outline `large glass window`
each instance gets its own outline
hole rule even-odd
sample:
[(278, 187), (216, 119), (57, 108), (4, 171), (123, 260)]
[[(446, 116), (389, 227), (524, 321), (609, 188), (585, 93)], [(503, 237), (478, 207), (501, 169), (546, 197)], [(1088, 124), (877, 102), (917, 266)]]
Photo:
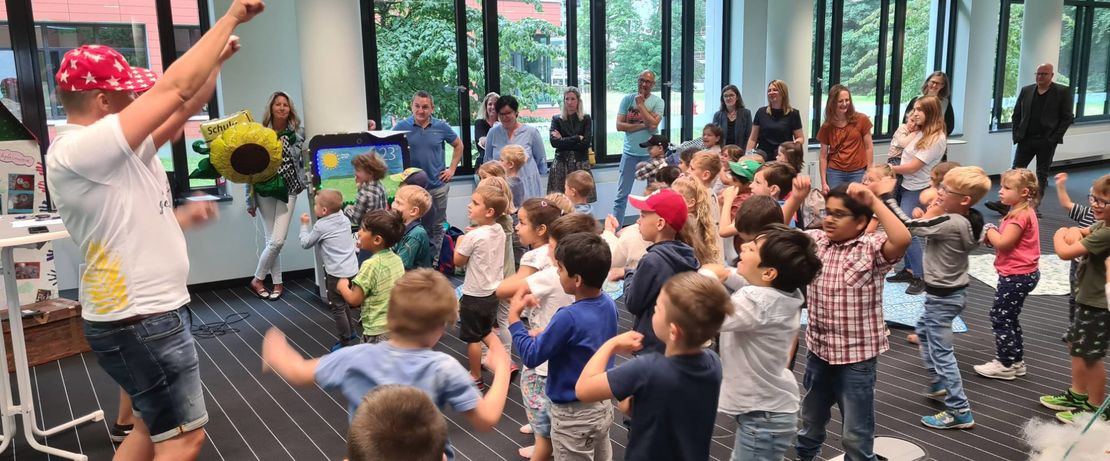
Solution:
[[(412, 96), (418, 91), (426, 91), (433, 97), (435, 109), (432, 117), (444, 119), (459, 133), (461, 109), (458, 88), (458, 59), (456, 51), (455, 3), (450, 1), (401, 0), (392, 2), (373, 2), (373, 12), (376, 29), (382, 122), (382, 127), (391, 127), (397, 122), (410, 116)], [(450, 161), (452, 150), (449, 146), (445, 149), (446, 161)], [(467, 12), (468, 19), (475, 14)]]
[(1016, 102), (1018, 90), (1018, 73), (1022, 32), (1022, 25), (1024, 14), (1024, 5), (1010, 0), (1004, 0), (1001, 10), (1002, 15), (995, 73), (996, 77), (994, 106), (991, 124), (991, 129), (1006, 128), (1011, 127), (1011, 119)]
[[(521, 0), (498, 0), (499, 29), (498, 33), (501, 94), (511, 94), (520, 101), (520, 121), (538, 128), (542, 134), (547, 134), (552, 117), (561, 111), (561, 91), (567, 83), (566, 34), (564, 0), (525, 1)], [(554, 149), (547, 145), (546, 153), (549, 160), (554, 159)]]
[[(173, 31), (176, 57), (180, 57), (199, 40), (201, 33), (200, 21), (197, 0), (171, 0), (171, 8), (174, 26)], [(192, 149), (193, 142), (203, 139), (200, 133), (200, 124), (210, 119), (209, 109), (207, 105), (187, 121), (184, 128), (184, 139), (188, 168), (191, 173), (203, 157)], [(205, 179), (190, 179), (189, 184), (190, 188), (215, 187), (215, 180)], [(169, 154), (171, 145), (166, 145), (160, 150), (159, 155)]]
[[(644, 70), (651, 70), (657, 74), (657, 82), (653, 94), (659, 95), (661, 91), (661, 68), (662, 54), (661, 37), (658, 32), (661, 28), (661, 15), (660, 2), (644, 0), (607, 0), (606, 5), (606, 62), (610, 64), (606, 77), (606, 100), (605, 141), (607, 145), (607, 153), (610, 158), (618, 159), (623, 149), (624, 133), (616, 131), (616, 120), (621, 99), (626, 95), (636, 93), (639, 74)], [(595, 143), (603, 142), (595, 136)]]
[(18, 97), (18, 87), (14, 53), (11, 40), (6, 9), (6, 4), (0, 4), (0, 102), (18, 119), (22, 120), (22, 112)]

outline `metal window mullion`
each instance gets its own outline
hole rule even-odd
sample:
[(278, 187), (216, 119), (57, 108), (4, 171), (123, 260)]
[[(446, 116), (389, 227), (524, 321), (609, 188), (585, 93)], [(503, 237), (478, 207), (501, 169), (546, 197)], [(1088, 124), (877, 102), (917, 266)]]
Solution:
[[(464, 154), (460, 166), (464, 172), (471, 170), (473, 166), (471, 136), (470, 98), (469, 66), (466, 4), (466, 0), (455, 0), (455, 11), (457, 82), (456, 90), (458, 102), (460, 136), (462, 140)], [(486, 50), (488, 53), (491, 39), (488, 28), (485, 33)], [(489, 84), (490, 78), (489, 56), (487, 54), (486, 77), (487, 85)], [(495, 52), (497, 47), (497, 29), (495, 25), (492, 39)], [(497, 69), (498, 56), (494, 55), (494, 68)], [(488, 3), (495, 3), (491, 0), (483, 3), (483, 8), (489, 8)], [(494, 21), (496, 25), (496, 10), (492, 10)], [(500, 80), (499, 72), (495, 72), (495, 79)], [(483, 15), (487, 14), (487, 10), (483, 10)], [(487, 88), (487, 92), (494, 91)]]
[(695, 39), (694, 34), (696, 13), (694, 0), (683, 0), (683, 9), (681, 14), (682, 30), (681, 55), (682, 62), (681, 77), (680, 112), (683, 116), (681, 127), (681, 139), (693, 139), (693, 118), (694, 58)]

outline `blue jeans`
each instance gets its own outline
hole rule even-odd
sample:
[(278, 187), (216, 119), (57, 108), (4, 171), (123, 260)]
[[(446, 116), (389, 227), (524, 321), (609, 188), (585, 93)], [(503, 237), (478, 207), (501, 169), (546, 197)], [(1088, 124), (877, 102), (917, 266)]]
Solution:
[(842, 171), (831, 168), (827, 168), (826, 173), (826, 181), (830, 189), (837, 187), (838, 185), (853, 182), (861, 183), (867, 169), (861, 169), (853, 171)]
[(635, 182), (635, 171), (638, 163), (649, 159), (649, 156), (640, 156), (623, 153), (621, 156), (620, 167), (620, 175), (618, 181), (618, 188), (613, 207), (613, 214), (623, 225), (627, 203), (627, 199), (632, 189)]
[(807, 363), (803, 383), (806, 394), (801, 403), (801, 427), (798, 433), (795, 447), (799, 460), (813, 460), (818, 456), (822, 445), (826, 438), (826, 426), (830, 419), (832, 405), (837, 405), (842, 415), (842, 446), (847, 461), (873, 461), (877, 459), (873, 451), (875, 426), (874, 407), (874, 392), (877, 370), (877, 356), (861, 362), (833, 366), (811, 352), (807, 355)]
[(440, 255), (444, 232), (443, 226), (446, 221), (447, 203), (448, 192), (450, 188), (449, 184), (444, 184), (437, 188), (428, 190), (432, 200), (431, 206), (427, 213), (421, 218), (421, 223), (425, 228), (428, 234), (431, 245), (431, 251), (433, 267), (437, 262)]
[[(923, 265), (923, 251), (919, 237), (913, 236), (904, 258), (905, 267), (911, 271), (915, 277), (924, 278)], [(899, 204), (902, 211), (908, 216), (912, 216), (913, 209), (921, 206), (919, 199), (920, 194), (923, 189), (919, 190), (910, 190), (900, 186), (901, 196)]]
[(962, 312), (966, 304), (966, 289), (960, 289), (946, 296), (927, 294), (924, 306), (924, 313), (917, 323), (915, 328), (920, 344), (919, 349), (924, 366), (930, 376), (931, 384), (942, 383), (947, 392), (944, 403), (949, 410), (963, 410), (969, 408), (969, 403), (962, 386), (962, 379), (953, 349), (952, 326), (953, 319)]
[(761, 411), (739, 414), (735, 418), (738, 424), (736, 431), (734, 450), (730, 461), (780, 461), (784, 458), (784, 454), (791, 445), (797, 432), (797, 413), (781, 413)]
[(100, 365), (131, 398), (134, 411), (148, 427), (152, 442), (157, 443), (204, 426), (208, 419), (205, 406), (199, 372), (199, 364), (194, 339), (191, 334), (189, 322), (178, 309), (130, 323), (126, 320), (113, 322), (84, 322), (85, 336)]

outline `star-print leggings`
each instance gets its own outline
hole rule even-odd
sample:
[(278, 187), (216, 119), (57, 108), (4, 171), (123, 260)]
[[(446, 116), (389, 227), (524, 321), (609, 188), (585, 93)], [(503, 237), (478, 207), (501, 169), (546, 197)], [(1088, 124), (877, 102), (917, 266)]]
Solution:
[(996, 357), (1001, 364), (1008, 367), (1015, 363), (1023, 360), (1023, 343), (1022, 330), (1019, 320), (1019, 316), (1026, 297), (1036, 286), (1040, 277), (1039, 270), (1028, 274), (1005, 276), (999, 276), (994, 302), (990, 314), (996, 347)]

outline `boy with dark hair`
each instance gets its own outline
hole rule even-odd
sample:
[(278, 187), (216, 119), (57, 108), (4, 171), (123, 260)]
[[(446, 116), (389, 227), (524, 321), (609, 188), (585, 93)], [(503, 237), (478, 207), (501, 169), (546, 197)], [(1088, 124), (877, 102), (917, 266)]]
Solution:
[(656, 172), (656, 181), (669, 187), (682, 175), (682, 171), (676, 166), (672, 166), (668, 165), (661, 168)]
[[(502, 417), (510, 380), (510, 360), (496, 335), (487, 335), (488, 357), (494, 371), (493, 383), (484, 397), (476, 388), (465, 369), (455, 358), (432, 349), (443, 335), (447, 325), (452, 324), (458, 319), (458, 304), (453, 287), (446, 277), (430, 269), (418, 269), (408, 272), (395, 283), (390, 298), (387, 320), (390, 335), (387, 341), (344, 348), (319, 358), (307, 360), (289, 344), (280, 330), (272, 327), (267, 333), (262, 346), (263, 372), (272, 371), (291, 383), (300, 386), (318, 385), (326, 390), (339, 390), (347, 400), (349, 414), (354, 416), (365, 395), (378, 386), (390, 384), (410, 385), (424, 391), (442, 409), (451, 408), (463, 415), (473, 427), (481, 431), (490, 431)], [(448, 460), (453, 459), (454, 453), (449, 441), (445, 450)]]
[(797, 429), (798, 393), (797, 382), (788, 365), (793, 356), (782, 352), (793, 344), (799, 330), (799, 317), (804, 301), (802, 289), (811, 282), (822, 267), (814, 242), (802, 232), (784, 227), (780, 211), (778, 222), (760, 230), (757, 236), (743, 244), (739, 264), (735, 269), (705, 267), (698, 272), (718, 277), (733, 292), (731, 300), (736, 312), (724, 321), (720, 336), (721, 354), (726, 364), (719, 410), (735, 418), (737, 425), (733, 459), (782, 459)]
[(770, 224), (779, 224), (784, 221), (781, 207), (777, 201), (769, 196), (752, 196), (741, 205), (736, 215), (734, 226), (737, 236), (744, 242), (751, 242), (768, 228)]
[(356, 243), (350, 231), (350, 222), (343, 213), (339, 213), (343, 200), (340, 191), (329, 189), (324, 189), (316, 193), (314, 208), (317, 220), (309, 229), (310, 216), (305, 212), (301, 217), (300, 244), (303, 249), (318, 247), (320, 256), (323, 262), (328, 304), (336, 324), (338, 340), (333, 349), (361, 342), (362, 330), (359, 320), (360, 316), (337, 290), (339, 280), (356, 276), (359, 268), (356, 256)]
[[(889, 348), (883, 318), (883, 277), (905, 252), (911, 237), (904, 224), (864, 185), (840, 185), (831, 190), (826, 199), (826, 213), (822, 228), (804, 231), (815, 243), (823, 268), (807, 288), (808, 322), (806, 333), (808, 356), (803, 384), (807, 392), (801, 402), (800, 417), (801, 422), (795, 447), (799, 459), (809, 461), (816, 458), (826, 437), (826, 425), (831, 417), (830, 406), (839, 405), (844, 416), (841, 444), (849, 459), (874, 460), (874, 390), (877, 368), (877, 356)], [(799, 175), (794, 179), (793, 192), (783, 211), (785, 221), (796, 212), (811, 188), (809, 176)], [(874, 213), (886, 232), (869, 234), (864, 232)]]
[(512, 300), (509, 319), (514, 344), (524, 364), (533, 368), (544, 362), (548, 363), (548, 377), (545, 390), (550, 401), (551, 441), (555, 459), (579, 459), (610, 460), (612, 455), (609, 431), (613, 417), (609, 402), (584, 403), (575, 395), (575, 384), (588, 360), (604, 342), (616, 334), (617, 324), (616, 307), (613, 301), (601, 288), (608, 274), (610, 254), (607, 244), (595, 233), (580, 232), (559, 238), (554, 254), (560, 284), (565, 293), (574, 295), (575, 302), (557, 311), (552, 317), (544, 331), (533, 337), (519, 319), (526, 305), (535, 305), (535, 299), (519, 291)]
[(498, 187), (490, 185), (479, 185), (473, 193), (468, 207), (469, 219), (475, 225), (470, 231), (459, 238), (456, 244), (454, 259), (455, 267), (467, 267), (459, 303), (461, 321), (459, 339), (466, 343), (471, 376), (477, 386), (483, 390), (486, 386), (482, 380), (481, 373), (482, 340), (490, 334), (495, 325), (499, 301), (494, 292), (504, 277), (507, 237), (501, 225), (496, 222), (497, 218), (503, 215), (511, 199)]
[(361, 305), (361, 327), (359, 333), (363, 342), (376, 343), (387, 339), (386, 317), (391, 291), (395, 282), (404, 274), (405, 269), (400, 257), (393, 252), (391, 248), (402, 236), (403, 228), (400, 214), (391, 210), (372, 210), (364, 216), (357, 238), (357, 245), (359, 249), (370, 252), (371, 256), (363, 262), (357, 275), (352, 280), (340, 279), (335, 287), (345, 301), (351, 305)]
[(439, 461), (443, 459), (447, 441), (447, 425), (445, 417), (422, 390), (410, 386), (391, 384), (377, 387), (366, 395), (352, 418), (348, 432), (348, 461), (381, 461), (402, 459), (416, 461)]
[(682, 196), (670, 189), (662, 189), (647, 197), (629, 196), (629, 203), (642, 211), (637, 222), (642, 239), (652, 243), (636, 268), (625, 273), (625, 307), (635, 316), (633, 329), (643, 335), (643, 352), (664, 352), (664, 344), (655, 336), (651, 323), (659, 292), (664, 282), (677, 273), (696, 270), (700, 265), (691, 247), (675, 238), (685, 224), (688, 217), (687, 206)]
[(765, 163), (756, 171), (751, 184), (751, 190), (754, 195), (768, 195), (776, 199), (782, 201), (790, 192), (792, 180), (799, 174), (793, 167), (788, 164), (775, 161)]
[(723, 321), (733, 311), (727, 292), (716, 282), (691, 271), (671, 277), (663, 286), (652, 322), (656, 334), (666, 345), (665, 354), (647, 353), (606, 371), (615, 354), (632, 352), (640, 349), (643, 335), (633, 330), (609, 339), (588, 362), (577, 381), (576, 394), (581, 401), (607, 401), (614, 398), (620, 401), (620, 410), (631, 417), (625, 460), (669, 459), (708, 459), (721, 381), (721, 361), (717, 354), (701, 346), (716, 335)]

